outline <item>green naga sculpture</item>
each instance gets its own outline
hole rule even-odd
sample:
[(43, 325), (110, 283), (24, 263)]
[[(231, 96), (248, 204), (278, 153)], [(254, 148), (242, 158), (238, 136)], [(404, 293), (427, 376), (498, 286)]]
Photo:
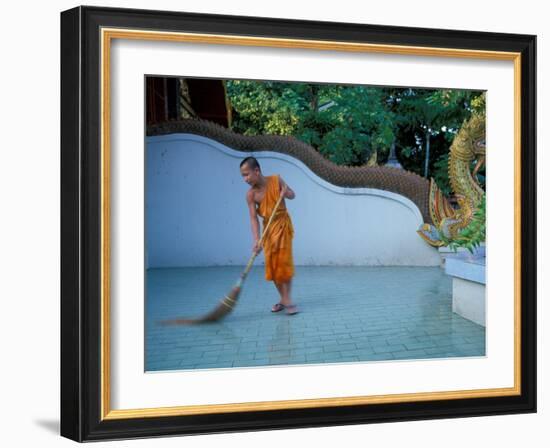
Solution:
[[(451, 187), (455, 194), (459, 207), (454, 209), (432, 178), (430, 182), (430, 214), (433, 224), (424, 223), (416, 232), (429, 244), (436, 247), (444, 246), (459, 237), (460, 231), (466, 228), (472, 220), (476, 211), (482, 204), (485, 193), (476, 179), (476, 174), (485, 162), (486, 147), (485, 142), (485, 115), (480, 113), (473, 113), (470, 119), (464, 123), (454, 139), (450, 149), (448, 168)], [(472, 170), (472, 164), (476, 163)]]

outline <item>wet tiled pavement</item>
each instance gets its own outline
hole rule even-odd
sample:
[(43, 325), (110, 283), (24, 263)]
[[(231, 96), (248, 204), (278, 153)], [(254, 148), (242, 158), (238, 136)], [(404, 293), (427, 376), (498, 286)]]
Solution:
[(158, 321), (179, 317), (199, 317), (212, 310), (229, 290), (240, 274), (242, 267), (173, 268), (147, 270), (145, 371), (197, 369), (321, 363), (361, 362), (382, 360), (444, 358), (485, 355), (485, 328), (463, 318), (452, 312), (450, 279), (441, 268), (397, 267), (311, 267), (297, 266), (291, 295), (300, 312), (293, 316), (270, 312), (270, 307), (280, 299), (275, 286), (264, 279), (264, 267), (258, 266), (251, 269), (235, 310), (218, 323), (187, 326), (161, 326)]

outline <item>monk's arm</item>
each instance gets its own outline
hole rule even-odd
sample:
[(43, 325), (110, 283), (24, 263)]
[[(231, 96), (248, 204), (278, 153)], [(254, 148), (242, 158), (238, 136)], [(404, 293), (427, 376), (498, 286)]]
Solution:
[(287, 199), (294, 199), (295, 197), (295, 193), (284, 181), (281, 177), (279, 177), (280, 181), (281, 194), (282, 193), (284, 192), (284, 197)]
[(246, 196), (246, 200), (248, 205), (251, 224), (252, 233), (254, 241), (254, 245), (259, 239), (259, 222), (253, 197), (252, 193), (249, 191)]

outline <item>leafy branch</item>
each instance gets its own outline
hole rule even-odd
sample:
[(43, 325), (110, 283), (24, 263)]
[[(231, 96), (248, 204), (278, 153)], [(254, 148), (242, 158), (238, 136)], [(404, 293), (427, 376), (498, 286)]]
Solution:
[(471, 222), (463, 229), (459, 233), (457, 237), (453, 238), (448, 238), (442, 235), (442, 239), (449, 248), (455, 252), (461, 247), (466, 248), (469, 252), (473, 254), (475, 248), (485, 241), (486, 235), (486, 208), (485, 193), (479, 205), (475, 211)]

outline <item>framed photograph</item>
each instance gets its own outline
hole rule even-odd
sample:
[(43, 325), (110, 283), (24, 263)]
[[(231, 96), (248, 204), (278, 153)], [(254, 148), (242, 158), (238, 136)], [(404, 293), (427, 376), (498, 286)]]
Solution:
[(92, 7), (79, 7), (61, 12), (61, 435), (80, 442), (86, 441), (536, 412), (536, 105), (535, 36), (239, 16)]

